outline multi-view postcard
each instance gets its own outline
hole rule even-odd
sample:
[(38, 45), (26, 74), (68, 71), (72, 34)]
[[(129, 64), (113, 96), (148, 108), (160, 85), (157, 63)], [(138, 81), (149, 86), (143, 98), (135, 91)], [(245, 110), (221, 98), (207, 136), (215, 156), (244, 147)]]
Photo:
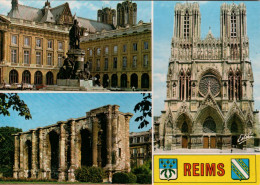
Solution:
[(260, 51), (260, 1), (157, 1), (123, 0), (119, 1), (87, 0), (0, 0), (0, 184), (115, 184), (194, 185), (233, 185), (237, 184), (260, 185), (260, 83), (258, 79), (260, 75)]

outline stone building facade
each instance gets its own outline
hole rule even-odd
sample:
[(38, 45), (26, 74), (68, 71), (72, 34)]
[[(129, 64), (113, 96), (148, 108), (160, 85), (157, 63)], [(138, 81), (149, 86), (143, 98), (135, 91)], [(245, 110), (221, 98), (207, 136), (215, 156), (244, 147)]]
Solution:
[[(156, 148), (160, 148), (166, 150), (173, 150), (181, 148), (196, 149), (204, 148), (217, 149), (241, 148), (239, 149), (254, 148), (254, 143), (259, 137), (259, 130), (258, 111), (254, 111), (253, 85), (254, 81), (251, 63), (249, 59), (249, 39), (247, 35), (246, 6), (242, 2), (238, 5), (234, 3), (230, 4), (222, 4), (220, 10), (220, 38), (215, 38), (210, 29), (205, 39), (200, 39), (201, 29), (201, 17), (199, 3), (177, 3), (175, 7), (174, 26), (174, 33), (171, 45), (171, 56), (168, 69), (167, 78), (167, 97), (165, 101), (165, 109), (159, 118), (155, 118), (154, 127), (155, 128)], [(245, 142), (239, 143), (238, 140), (241, 135), (249, 135), (253, 137)]]
[(149, 129), (151, 130), (140, 132), (131, 132), (129, 136), (130, 142), (130, 157), (131, 167), (138, 167), (143, 165), (145, 161), (151, 160), (152, 156), (152, 129)]
[(82, 45), (81, 43), (82, 48), (86, 51), (85, 60), (89, 62), (90, 66), (90, 71), (93, 77), (100, 81), (103, 87), (107, 88), (125, 90), (131, 90), (131, 88), (146, 90), (151, 90), (151, 23), (144, 23), (140, 20), (137, 24), (137, 4), (127, 0), (121, 3), (118, 3), (117, 10), (109, 8), (103, 8), (102, 10), (98, 10), (98, 22), (109, 23), (116, 27), (116, 29), (111, 31), (104, 31), (94, 34), (90, 34), (81, 39)]
[(132, 115), (131, 113), (123, 113), (119, 111), (119, 105), (108, 105), (88, 111), (85, 116), (77, 119), (70, 119), (66, 121), (61, 121), (56, 124), (40, 128), (30, 130), (26, 132), (15, 134), (15, 150), (13, 176), (15, 178), (57, 179), (60, 181), (75, 181), (75, 169), (76, 169), (82, 166), (91, 166), (102, 167), (108, 174), (109, 181), (111, 178), (113, 172), (130, 172), (130, 166), (129, 133), (129, 122)]
[(126, 28), (119, 28), (115, 30), (107, 32), (105, 31), (100, 33), (89, 35), (83, 38), (81, 46), (86, 51), (85, 60), (90, 63), (90, 70), (91, 74), (101, 81), (103, 87), (112, 89), (117, 87), (123, 89), (131, 89), (133, 86), (136, 89), (151, 90), (151, 23), (143, 23), (141, 22), (137, 25)]

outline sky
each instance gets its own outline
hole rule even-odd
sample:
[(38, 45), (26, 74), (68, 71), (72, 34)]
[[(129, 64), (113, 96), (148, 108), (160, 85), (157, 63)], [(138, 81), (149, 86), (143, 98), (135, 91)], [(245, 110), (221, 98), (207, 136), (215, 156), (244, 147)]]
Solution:
[[(51, 2), (51, 7), (55, 7), (59, 5), (63, 4), (66, 2), (68, 2), (73, 15), (75, 14), (75, 12), (78, 17), (90, 18), (89, 19), (97, 20), (97, 10), (102, 8), (103, 7), (110, 7), (116, 9), (117, 2), (118, 3), (123, 1), (97, 1), (69, 0), (65, 1), (59, 0), (49, 0), (50, 4)], [(137, 3), (137, 21), (142, 20), (145, 22), (150, 22), (151, 18), (151, 2), (149, 1), (132, 1)], [(42, 8), (47, 0), (18, 0), (19, 4), (30, 6), (37, 8)], [(7, 15), (11, 8), (11, 0), (0, 0), (0, 14)]]
[(6, 116), (0, 115), (0, 127), (8, 126), (11, 127), (22, 128), (23, 131), (27, 131), (30, 129), (51, 125), (56, 123), (59, 121), (65, 121), (72, 118), (77, 118), (81, 117), (86, 116), (86, 112), (96, 108), (110, 104), (111, 105), (115, 105), (115, 104), (120, 106), (119, 111), (125, 113), (129, 112), (135, 115), (130, 119), (130, 132), (139, 132), (149, 130), (151, 127), (151, 118), (147, 119), (150, 123), (148, 126), (142, 129), (138, 129), (139, 123), (134, 121), (137, 116), (141, 116), (139, 112), (135, 113), (134, 110), (135, 105), (142, 100), (142, 94), (138, 93), (19, 93), (20, 98), (26, 103), (30, 110), (33, 119), (27, 120), (26, 121), (24, 117), (18, 116), (18, 112), (15, 112), (10, 109), (10, 116)]
[[(168, 69), (168, 64), (170, 56), (171, 40), (173, 35), (174, 11), (174, 7), (177, 2), (167, 1), (154, 1), (153, 40), (154, 45), (153, 52), (154, 59), (153, 64), (153, 105), (155, 105), (153, 108), (153, 116), (159, 116), (164, 108), (164, 101), (166, 98), (166, 77)], [(249, 39), (249, 50), (250, 58), (252, 65), (254, 76), (254, 89), (255, 109), (260, 109), (260, 89), (260, 80), (260, 26), (259, 22), (260, 18), (260, 2), (254, 1), (256, 2), (244, 2), (246, 6), (247, 10), (247, 32)], [(220, 38), (220, 7), (223, 1), (218, 1), (213, 2), (205, 1), (199, 1), (201, 16), (201, 38), (205, 38), (208, 32), (210, 26), (212, 32), (215, 37)], [(227, 3), (239, 3), (241, 2), (231, 1)]]

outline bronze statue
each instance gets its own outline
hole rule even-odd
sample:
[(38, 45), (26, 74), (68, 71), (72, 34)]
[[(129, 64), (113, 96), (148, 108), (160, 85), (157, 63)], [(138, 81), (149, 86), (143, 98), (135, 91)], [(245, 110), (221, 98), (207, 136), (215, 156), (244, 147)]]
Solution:
[(76, 20), (74, 20), (74, 23), (69, 32), (70, 42), (70, 49), (80, 49), (80, 28), (78, 24), (78, 21)]
[(59, 79), (70, 79), (74, 78), (74, 73), (73, 75), (74, 67), (74, 61), (71, 60), (73, 59), (67, 58), (64, 56), (63, 57), (64, 61), (63, 65), (60, 69), (59, 74)]

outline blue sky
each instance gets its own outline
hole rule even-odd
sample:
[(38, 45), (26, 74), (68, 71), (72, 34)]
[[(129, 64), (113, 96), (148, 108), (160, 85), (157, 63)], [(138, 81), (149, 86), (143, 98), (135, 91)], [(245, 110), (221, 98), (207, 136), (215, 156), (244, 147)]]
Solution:
[[(59, 0), (49, 0), (51, 4), (51, 8), (57, 6), (66, 2), (69, 2), (69, 5), (71, 9), (73, 16), (75, 12), (77, 16), (82, 17), (88, 18), (92, 19), (97, 20), (97, 10), (102, 8), (103, 7), (110, 7), (116, 9), (116, 6), (118, 2), (123, 2), (121, 1), (95, 1), (69, 0), (65, 1)], [(150, 22), (151, 18), (151, 2), (149, 1), (132, 1), (137, 3), (137, 21), (142, 20), (145, 22)], [(38, 8), (42, 8), (47, 0), (18, 0), (19, 4), (27, 5), (30, 6)], [(8, 15), (7, 14), (11, 8), (11, 0), (0, 0), (0, 14)]]
[[(168, 68), (168, 64), (170, 56), (171, 39), (173, 35), (174, 5), (175, 7), (176, 2), (168, 1), (154, 1), (154, 16), (153, 27), (154, 45), (153, 82), (154, 82), (153, 89), (154, 89), (153, 96), (153, 103), (154, 105), (153, 110), (154, 116), (159, 116), (164, 108), (164, 101), (166, 98), (166, 77)], [(253, 69), (255, 82), (254, 83), (254, 89), (255, 109), (260, 109), (260, 93), (258, 93), (260, 90), (260, 73), (260, 26), (259, 22), (260, 18), (260, 2), (254, 1), (256, 2), (245, 2), (247, 9), (247, 33), (249, 38), (250, 50), (250, 60), (251, 60)], [(219, 38), (220, 32), (220, 7), (223, 1), (214, 2), (204, 1), (199, 2), (200, 6), (201, 18), (201, 38), (205, 38), (208, 32), (210, 26), (214, 36)], [(241, 3), (235, 1), (233, 3)]]
[[(133, 120), (141, 114), (137, 113), (135, 114), (133, 110), (135, 105), (142, 100), (143, 96), (139, 93), (20, 93), (19, 95), (22, 100), (23, 99), (30, 109), (32, 117), (32, 120), (27, 120), (23, 117), (18, 116), (18, 113), (13, 111), (10, 108), (10, 117), (6, 116), (0, 115), (0, 127), (7, 126), (21, 128), (25, 131), (35, 128), (49, 125), (54, 124), (58, 121), (65, 121), (71, 118), (77, 118), (85, 116), (87, 112), (93, 109), (106, 105), (110, 104), (112, 105), (116, 104), (120, 106), (119, 112), (120, 111), (125, 113), (129, 112), (134, 114), (130, 121), (130, 132), (137, 132), (149, 130), (151, 128), (151, 124), (146, 127), (143, 129), (138, 129), (139, 124)], [(147, 120), (151, 123), (151, 119), (151, 117)]]

